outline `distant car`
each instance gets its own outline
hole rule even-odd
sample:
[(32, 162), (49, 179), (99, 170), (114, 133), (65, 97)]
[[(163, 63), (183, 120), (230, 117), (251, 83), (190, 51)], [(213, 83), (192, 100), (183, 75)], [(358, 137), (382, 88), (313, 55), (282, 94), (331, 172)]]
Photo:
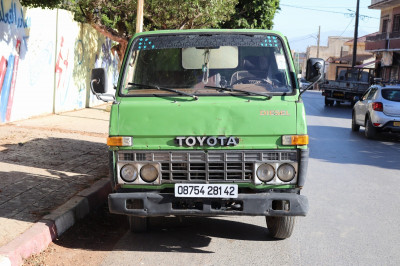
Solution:
[(391, 132), (400, 133), (400, 85), (374, 85), (369, 88), (355, 104), (352, 113), (352, 131), (359, 131), (360, 126), (365, 127), (365, 136), (370, 139), (376, 138), (377, 133), (382, 132)]
[(308, 88), (307, 87), (311, 84), (305, 80), (307, 79), (301, 78), (300, 81), (300, 85), (302, 89)]

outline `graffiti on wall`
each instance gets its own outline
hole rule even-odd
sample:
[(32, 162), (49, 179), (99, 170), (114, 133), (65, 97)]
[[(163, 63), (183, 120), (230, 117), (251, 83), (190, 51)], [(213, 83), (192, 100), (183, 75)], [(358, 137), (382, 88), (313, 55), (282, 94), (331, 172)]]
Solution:
[[(26, 50), (28, 37), (24, 30), (30, 27), (30, 17), (26, 18), (22, 8), (18, 2), (14, 1), (5, 2), (0, 0), (0, 23), (2, 31), (6, 28), (11, 32), (16, 32), (12, 35), (16, 36), (16, 39), (8, 38), (8, 42), (16, 43), (14, 49), (9, 50), (8, 60), (6, 59), (7, 55), (1, 54), (0, 69), (0, 121), (5, 122), (10, 121), (11, 113), (13, 105), (16, 85), (18, 68), (21, 49), (21, 42), (23, 42)], [(5, 50), (3, 46), (1, 50)]]
[[(24, 13), (22, 7), (19, 8), (19, 12), (17, 6), (17, 2), (13, 1), (12, 1), (10, 6), (7, 11), (7, 8), (5, 8), (5, 3), (1, 0), (0, 1), (1, 8), (0, 11), (0, 22), (11, 25), (15, 25), (18, 28), (26, 28), (30, 27), (31, 22), (31, 18), (25, 18)], [(18, 4), (20, 7), (19, 3)]]
[[(101, 35), (88, 25), (75, 22), (71, 13), (64, 10), (55, 11), (51, 10), (30, 9), (21, 6), (18, 0), (0, 0), (0, 123), (23, 119), (42, 114), (65, 111), (101, 104), (96, 98), (91, 96), (89, 86), (91, 69), (97, 66), (106, 68), (109, 82), (116, 82), (118, 78), (118, 57), (113, 55), (111, 48), (113, 44), (111, 40)], [(55, 43), (56, 36), (59, 36)]]

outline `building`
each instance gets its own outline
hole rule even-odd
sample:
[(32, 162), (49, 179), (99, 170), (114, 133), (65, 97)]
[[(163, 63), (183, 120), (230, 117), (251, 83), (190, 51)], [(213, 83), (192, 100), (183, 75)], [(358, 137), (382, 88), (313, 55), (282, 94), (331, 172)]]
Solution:
[(384, 81), (395, 80), (399, 80), (400, 62), (400, 0), (371, 0), (370, 9), (376, 9), (381, 10), (380, 23), (380, 28), (377, 35), (367, 37), (366, 42), (366, 50), (373, 53), (376, 58), (376, 76), (381, 77)]
[[(326, 73), (330, 72), (329, 67), (329, 63), (328, 58), (340, 58), (349, 54), (349, 46), (343, 45), (352, 39), (351, 37), (345, 37), (329, 36), (327, 46), (309, 46), (306, 51), (307, 55), (307, 59), (316, 57), (324, 59), (326, 63), (325, 70)], [(304, 64), (302, 69), (304, 74), (305, 72), (306, 64)]]
[[(349, 53), (340, 57), (331, 57), (326, 60), (326, 64), (329, 66), (327, 69), (325, 78), (328, 80), (336, 80), (336, 70), (338, 66), (343, 67), (352, 67), (353, 56), (354, 38), (344, 43), (344, 46), (347, 46), (346, 51), (350, 51)], [(357, 40), (357, 53), (355, 67), (371, 68), (375, 68), (375, 59), (374, 54), (370, 52), (365, 50), (366, 43), (366, 39), (371, 36), (374, 36), (379, 33), (374, 33), (359, 37)]]
[(303, 52), (292, 52), (292, 54), (296, 71), (296, 72), (300, 74), (305, 75), (305, 71), (303, 71), (303, 66), (307, 65), (306, 64), (307, 58), (307, 54)]

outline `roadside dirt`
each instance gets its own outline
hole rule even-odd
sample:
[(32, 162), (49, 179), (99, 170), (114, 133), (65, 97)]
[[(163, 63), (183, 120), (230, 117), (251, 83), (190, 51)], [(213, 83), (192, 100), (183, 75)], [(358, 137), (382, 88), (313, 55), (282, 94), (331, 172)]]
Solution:
[(109, 214), (108, 206), (103, 206), (96, 211), (91, 213), (85, 218), (77, 223), (66, 232), (58, 239), (51, 243), (47, 249), (41, 253), (30, 257), (29, 259), (25, 260), (24, 265), (34, 266), (43, 265), (89, 265), (100, 265), (109, 251), (111, 251), (119, 239), (125, 234), (128, 229), (128, 224), (125, 216)]

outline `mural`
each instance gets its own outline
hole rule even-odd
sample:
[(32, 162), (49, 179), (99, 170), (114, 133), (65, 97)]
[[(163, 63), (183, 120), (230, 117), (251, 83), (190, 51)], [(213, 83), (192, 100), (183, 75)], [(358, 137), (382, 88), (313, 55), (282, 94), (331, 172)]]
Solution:
[(64, 10), (30, 9), (21, 6), (18, 0), (0, 0), (0, 123), (18, 120), (41, 114), (66, 111), (93, 106), (103, 103), (91, 95), (89, 86), (91, 69), (95, 67), (103, 67), (107, 69), (109, 83), (109, 89), (118, 79), (118, 56), (111, 53), (112, 41), (99, 34), (88, 25), (75, 22), (72, 14)]

